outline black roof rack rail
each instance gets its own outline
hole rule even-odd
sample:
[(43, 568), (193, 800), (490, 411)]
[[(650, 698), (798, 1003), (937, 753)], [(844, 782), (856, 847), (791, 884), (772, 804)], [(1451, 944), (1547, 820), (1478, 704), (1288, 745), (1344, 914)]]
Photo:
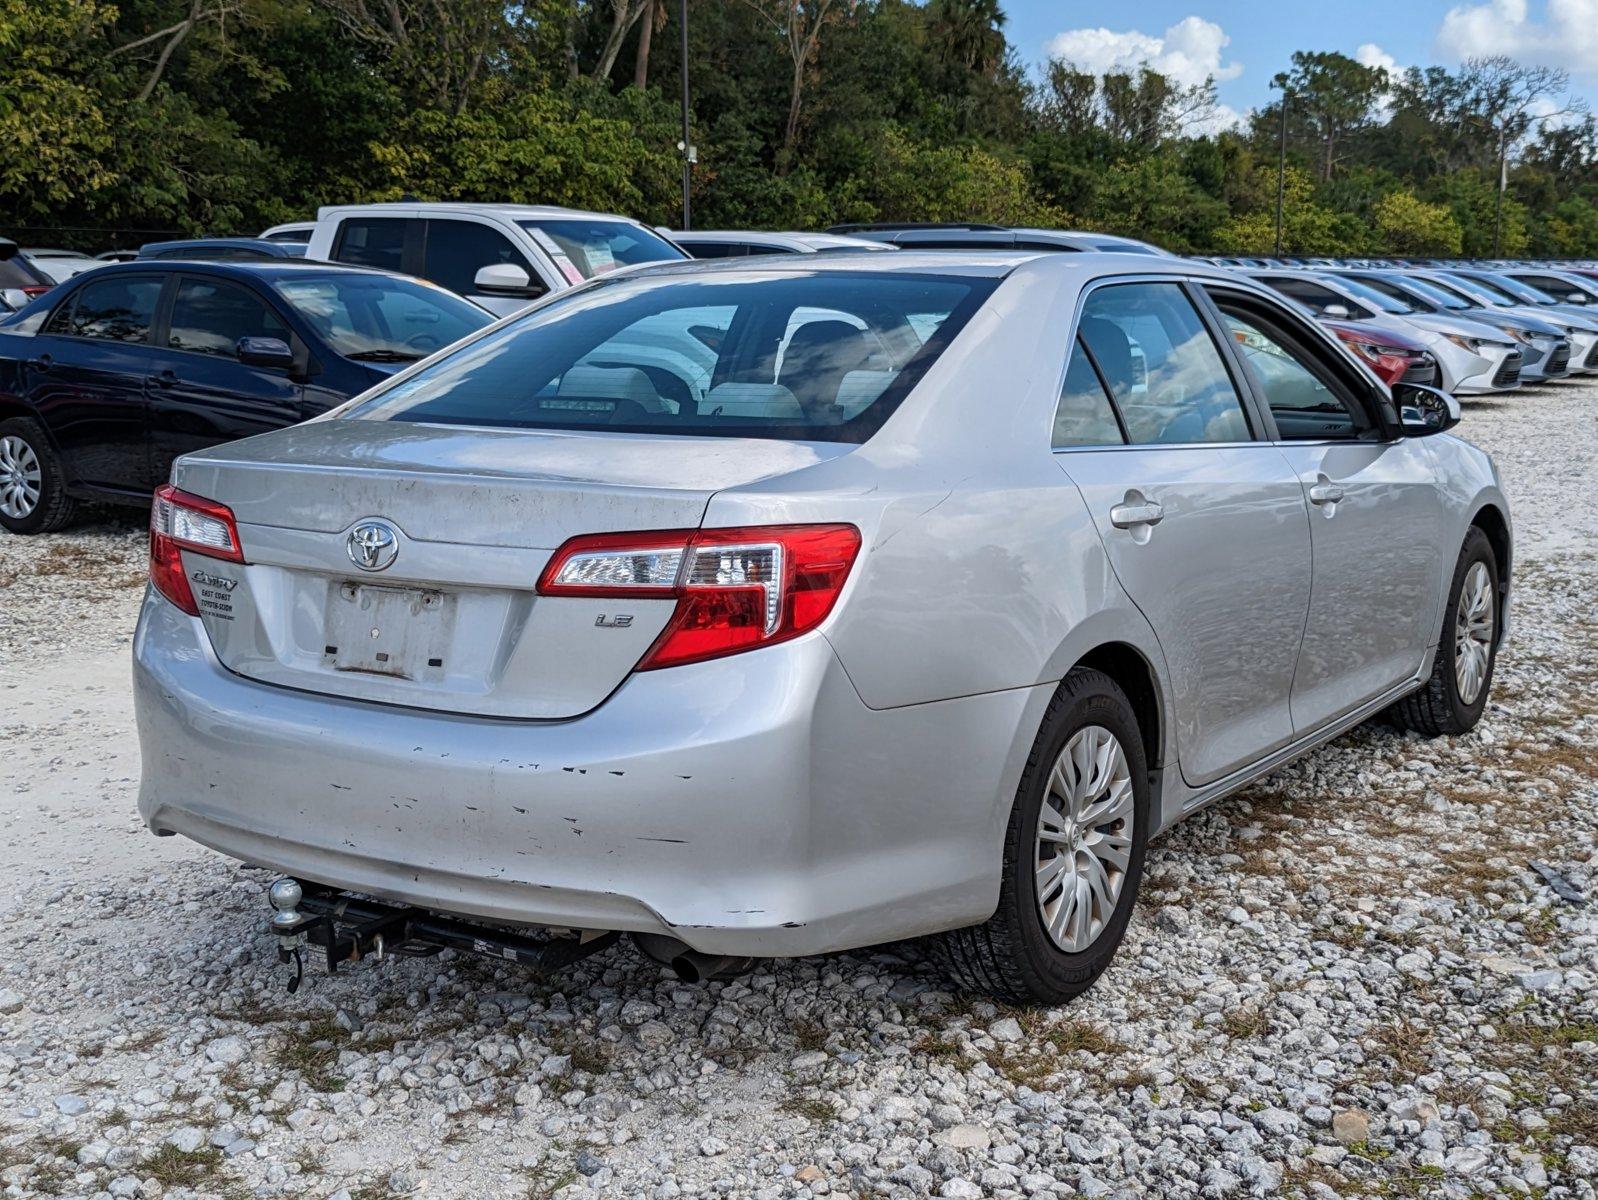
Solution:
[(841, 224), (828, 227), (826, 233), (838, 235), (846, 235), (860, 232), (873, 231), (950, 230), (975, 231), (1007, 231), (1012, 227), (978, 222), (867, 222)]

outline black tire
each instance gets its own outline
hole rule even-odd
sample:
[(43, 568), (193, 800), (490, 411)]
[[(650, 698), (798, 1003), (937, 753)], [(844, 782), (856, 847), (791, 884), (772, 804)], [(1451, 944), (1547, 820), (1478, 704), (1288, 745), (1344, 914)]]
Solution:
[[(1049, 706), (1022, 777), (1006, 831), (1001, 891), (997, 909), (985, 923), (948, 932), (933, 940), (936, 954), (952, 977), (963, 986), (1013, 1003), (1062, 1003), (1088, 989), (1109, 965), (1124, 935), (1138, 893), (1151, 817), (1147, 766), (1136, 716), (1124, 693), (1110, 677), (1096, 670), (1079, 668), (1067, 675)], [(1049, 777), (1058, 756), (1076, 732), (1094, 724), (1113, 733), (1125, 755), (1133, 792), (1132, 842), (1119, 898), (1108, 921), (1087, 949), (1073, 953), (1059, 948), (1049, 936), (1037, 902), (1035, 839)]]
[(64, 473), (59, 460), (40, 425), (30, 418), (20, 417), (0, 422), (0, 438), (19, 439), (33, 455), (40, 468), (40, 495), (32, 511), (21, 517), (10, 516), (0, 510), (0, 526), (12, 533), (26, 535), (53, 532), (63, 528), (71, 522), (76, 514), (77, 503), (67, 492)]
[[(1482, 529), (1473, 526), (1467, 533), (1454, 570), (1443, 615), (1436, 661), (1425, 685), (1397, 702), (1387, 712), (1396, 727), (1430, 737), (1465, 734), (1477, 725), (1490, 696), (1502, 611), (1496, 553)], [(1493, 611), (1494, 633), (1488, 653), (1485, 677), (1473, 702), (1466, 704), (1460, 693), (1456, 669), (1456, 621), (1462, 590), (1473, 565), (1484, 564), (1496, 598)]]

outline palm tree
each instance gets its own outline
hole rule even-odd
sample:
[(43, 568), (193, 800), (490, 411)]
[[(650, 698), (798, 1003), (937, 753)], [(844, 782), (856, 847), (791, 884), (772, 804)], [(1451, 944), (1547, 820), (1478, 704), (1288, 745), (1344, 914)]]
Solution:
[(927, 10), (937, 52), (943, 61), (980, 74), (991, 75), (997, 71), (1005, 56), (1006, 41), (1003, 29), (1006, 19), (998, 0), (931, 0)]

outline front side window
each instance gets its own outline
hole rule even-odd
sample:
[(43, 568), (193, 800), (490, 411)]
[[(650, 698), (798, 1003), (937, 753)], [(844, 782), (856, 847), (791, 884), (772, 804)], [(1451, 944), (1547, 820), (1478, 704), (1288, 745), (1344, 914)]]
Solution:
[(336, 353), (358, 361), (401, 362), (417, 360), (474, 332), (493, 320), (487, 312), (446, 290), (409, 279), (354, 273), (286, 279), (275, 284), (277, 293), (314, 328)]
[(1101, 287), (1087, 297), (1078, 332), (1121, 415), (1132, 444), (1169, 444), (1248, 441), (1252, 437), (1241, 401), (1220, 352), (1185, 291), (1176, 283), (1141, 283)]
[(67, 331), (74, 336), (132, 343), (147, 342), (163, 282), (161, 278), (115, 275), (86, 284), (77, 295)]
[[(540, 429), (630, 430), (689, 434), (863, 441), (873, 433), (996, 285), (994, 280), (968, 277), (833, 271), (774, 275), (740, 274), (620, 280), (573, 293), (529, 314), (364, 404), (350, 414), (357, 418)], [(912, 315), (936, 332), (925, 345), (910, 320)]]
[(1075, 345), (1063, 380), (1054, 425), (1052, 445), (1056, 448), (1121, 444), (1125, 441), (1110, 400), (1086, 350), (1079, 339)]
[(528, 272), (530, 281), (537, 283), (538, 278), (523, 256), (505, 235), (487, 225), (462, 220), (430, 219), (427, 224), (422, 276), (462, 296), (475, 291), (475, 276), (483, 267), (503, 264), (519, 267)]
[(181, 280), (174, 299), (167, 344), (170, 348), (236, 359), (236, 344), (243, 337), (269, 337), (289, 342), (291, 334), (281, 319), (258, 297), (246, 287), (232, 282), (197, 278)]
[(1332, 381), (1324, 365), (1315, 363), (1314, 354), (1288, 332), (1252, 315), (1236, 310), (1222, 298), (1216, 298), (1230, 332), (1271, 411), (1280, 437), (1286, 440), (1314, 440), (1356, 437), (1368, 425)]
[(342, 222), (333, 256), (336, 261), (399, 272), (403, 269), (404, 248), (409, 221), (405, 218), (352, 218)]
[(621, 267), (649, 262), (682, 260), (685, 256), (667, 241), (642, 226), (619, 220), (581, 218), (522, 220), (520, 225), (552, 249), (557, 259), (570, 263), (580, 279), (593, 278)]

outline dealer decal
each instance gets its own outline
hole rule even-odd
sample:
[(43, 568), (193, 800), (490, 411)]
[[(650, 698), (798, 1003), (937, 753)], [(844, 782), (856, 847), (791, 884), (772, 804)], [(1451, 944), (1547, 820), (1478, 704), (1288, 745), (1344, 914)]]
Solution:
[(201, 570), (195, 570), (190, 576), (197, 605), (204, 614), (230, 621), (234, 619), (234, 609), (232, 593), (240, 581)]

